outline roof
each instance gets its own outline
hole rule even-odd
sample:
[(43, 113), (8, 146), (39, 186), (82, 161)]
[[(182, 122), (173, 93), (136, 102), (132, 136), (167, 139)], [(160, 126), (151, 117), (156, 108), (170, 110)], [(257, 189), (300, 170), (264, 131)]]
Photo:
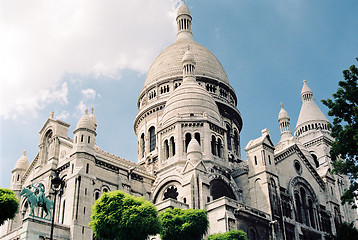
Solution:
[(174, 78), (182, 78), (182, 68), (183, 70), (182, 62), (183, 56), (190, 45), (190, 50), (193, 55), (195, 59), (196, 65), (195, 71), (197, 77), (205, 77), (214, 79), (227, 84), (230, 83), (223, 67), (216, 57), (206, 48), (201, 45), (197, 43), (192, 39), (188, 38), (183, 38), (176, 41), (176, 42), (164, 50), (155, 60), (151, 66), (148, 72), (145, 82), (144, 86), (146, 87), (150, 85), (165, 79)]
[(26, 170), (29, 166), (30, 164), (28, 158), (26, 156), (26, 151), (24, 151), (22, 156), (18, 159), (15, 165), (14, 169), (19, 169)]
[[(306, 81), (304, 81), (303, 87), (301, 92), (302, 100), (302, 104), (299, 116), (297, 121), (296, 128), (306, 123), (314, 121), (321, 121), (328, 122), (327, 118), (326, 117), (316, 104), (313, 98), (313, 94), (311, 90), (306, 83)], [(306, 94), (308, 93), (310, 94), (309, 98), (303, 98), (308, 95)]]

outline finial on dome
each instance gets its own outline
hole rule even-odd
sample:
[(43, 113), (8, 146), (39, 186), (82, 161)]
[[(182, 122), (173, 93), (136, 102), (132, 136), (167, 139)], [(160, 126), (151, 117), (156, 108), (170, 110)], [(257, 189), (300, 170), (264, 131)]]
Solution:
[(94, 107), (92, 105), (91, 110), (91, 114), (94, 114)]
[(182, 1), (177, 13), (177, 19), (176, 17), (178, 29), (178, 34), (177, 32), (178, 39), (185, 38), (192, 38), (191, 25), (192, 18), (190, 12), (189, 8), (187, 6), (184, 1)]
[(23, 156), (26, 156), (26, 150), (23, 151)]
[(88, 115), (88, 109), (85, 109), (85, 115)]
[(283, 109), (283, 103), (282, 102), (280, 103), (281, 109)]
[(54, 118), (54, 111), (51, 111), (49, 115), (49, 118), (52, 119)]
[(309, 101), (313, 101), (313, 93), (312, 91), (308, 86), (305, 79), (304, 81), (303, 79), (303, 85), (301, 93), (302, 101), (305, 102)]

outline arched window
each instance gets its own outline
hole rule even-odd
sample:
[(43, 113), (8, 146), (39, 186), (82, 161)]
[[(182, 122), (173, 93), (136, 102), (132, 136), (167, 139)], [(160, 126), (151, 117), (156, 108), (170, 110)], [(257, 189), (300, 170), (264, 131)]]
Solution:
[(211, 144), (211, 148), (212, 154), (216, 156), (217, 155), (216, 150), (216, 140), (215, 136), (212, 136)]
[(301, 200), (301, 207), (302, 221), (304, 224), (309, 225), (307, 217), (307, 208), (306, 203), (307, 205), (306, 198), (306, 193), (303, 187), (300, 188)]
[(200, 139), (200, 132), (199, 134), (198, 132), (194, 134), (195, 139), (197, 140), (199, 144), (201, 144)]
[(141, 153), (141, 157), (143, 158), (145, 153), (145, 140), (144, 133), (142, 133), (140, 140)]
[(168, 140), (165, 140), (164, 143), (164, 155), (165, 159), (168, 159), (169, 157), (169, 147)]
[(311, 154), (312, 157), (314, 161), (316, 169), (317, 168), (319, 167), (319, 164), (317, 156), (315, 154)]
[(334, 221), (336, 229), (337, 229), (342, 222), (340, 211), (339, 211), (338, 207), (335, 207), (334, 210)]
[(175, 144), (174, 137), (171, 137), (170, 140), (170, 147), (172, 156), (176, 155), (175, 154)]
[(185, 152), (187, 152), (187, 148), (190, 142), (192, 137), (190, 133), (186, 133), (185, 136)]
[(231, 150), (231, 129), (229, 125), (228, 124), (226, 125), (227, 131), (227, 149), (230, 150)]
[(315, 228), (316, 224), (315, 223), (315, 219), (314, 212), (313, 203), (311, 199), (309, 199), (308, 202), (308, 207), (309, 215), (310, 223), (311, 227)]
[[(311, 226), (312, 228), (316, 228), (315, 204), (316, 198), (315, 194), (312, 188), (309, 184), (309, 183), (302, 180), (299, 181), (294, 187), (295, 212), (296, 220), (297, 221), (308, 226)], [(303, 178), (298, 178), (301, 179)]]
[(96, 200), (100, 197), (100, 193), (99, 192), (95, 192), (95, 200)]
[(81, 135), (81, 141), (82, 143), (84, 139), (84, 135)]
[(268, 155), (269, 164), (271, 165), (271, 158), (269, 154)]
[(221, 158), (222, 158), (222, 143), (220, 138), (218, 138), (217, 145), (217, 156)]
[(235, 128), (234, 135), (234, 146), (235, 154), (239, 155), (239, 136), (237, 131), (236, 130)]
[(149, 128), (149, 133), (150, 137), (149, 142), (150, 140), (150, 152), (155, 150), (156, 146), (156, 141), (155, 126), (154, 128), (153, 126)]
[(210, 182), (210, 195), (211, 195), (213, 200), (217, 199), (223, 196), (236, 200), (236, 198), (230, 186), (221, 179), (215, 179)]
[(276, 184), (274, 179), (271, 178), (270, 180), (269, 189), (270, 199), (271, 205), (273, 209), (274, 214), (279, 215), (279, 210), (278, 197)]
[(250, 227), (248, 231), (248, 240), (257, 240), (257, 234), (254, 228)]
[(297, 191), (294, 195), (296, 208), (296, 221), (300, 222), (301, 224), (302, 222), (302, 211), (301, 206), (300, 197), (298, 192)]

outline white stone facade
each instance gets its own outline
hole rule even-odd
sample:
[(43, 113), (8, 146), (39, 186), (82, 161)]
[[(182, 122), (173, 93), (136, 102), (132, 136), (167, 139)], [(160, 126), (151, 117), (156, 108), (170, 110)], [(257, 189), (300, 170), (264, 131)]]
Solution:
[[(313, 94), (305, 82), (301, 93), (303, 104), (293, 136), (290, 127), (290, 117), (281, 104), (278, 120), (281, 132), (281, 141), (275, 145), (271, 142), (269, 130), (264, 128), (260, 137), (249, 142), (245, 148), (247, 160), (243, 160), (241, 153), (240, 133), (242, 129), (242, 118), (237, 106), (236, 95), (221, 64), (211, 52), (193, 40), (191, 29), (192, 18), (188, 7), (182, 2), (177, 15), (178, 33), (176, 42), (163, 51), (152, 64), (138, 99), (138, 111), (134, 123), (134, 131), (138, 138), (138, 163), (131, 162), (103, 151), (96, 144), (97, 122), (92, 109), (91, 114), (85, 113), (77, 125), (71, 139), (68, 134), (69, 124), (53, 118), (52, 112), (40, 132), (39, 153), (30, 165), (25, 153), (18, 161), (12, 173), (11, 186), (20, 199), (20, 211), (14, 220), (6, 222), (3, 228), (2, 239), (46, 239), (49, 235), (49, 221), (28, 217), (29, 206), (19, 194), (22, 188), (41, 183), (45, 186), (46, 195), (50, 197), (50, 183), (57, 170), (66, 185), (56, 202), (55, 239), (93, 239), (93, 234), (88, 225), (94, 201), (104, 192), (120, 189), (136, 196), (143, 196), (154, 203), (159, 210), (174, 207), (207, 209), (210, 223), (210, 233), (240, 229), (246, 231), (250, 240), (275, 238), (280, 239), (324, 239), (327, 234), (335, 232), (336, 223), (343, 221), (356, 221), (356, 213), (347, 206), (341, 206), (339, 198), (349, 183), (347, 176), (331, 175), (330, 144), (333, 140), (331, 136), (328, 121), (313, 100)], [(43, 214), (37, 209), (38, 217)]]

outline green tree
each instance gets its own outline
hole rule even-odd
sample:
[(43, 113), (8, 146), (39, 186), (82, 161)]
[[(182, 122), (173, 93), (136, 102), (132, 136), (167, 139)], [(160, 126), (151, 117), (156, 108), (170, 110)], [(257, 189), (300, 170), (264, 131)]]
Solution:
[(358, 173), (357, 155), (358, 149), (358, 88), (357, 84), (358, 74), (358, 68), (353, 64), (349, 69), (343, 71), (344, 79), (338, 83), (339, 87), (333, 95), (334, 100), (328, 99), (322, 101), (329, 109), (328, 116), (334, 116), (331, 135), (335, 138), (330, 152), (331, 156), (334, 161), (333, 166), (334, 167), (333, 172), (341, 174), (345, 174), (349, 176), (351, 181), (350, 187), (345, 191), (341, 199), (343, 204), (347, 202), (355, 208), (354, 199), (356, 195), (355, 191), (358, 190), (358, 185), (357, 181)]
[(92, 208), (92, 212), (90, 225), (96, 237), (102, 240), (125, 240), (129, 239), (134, 240), (145, 240), (150, 235), (155, 235), (159, 233), (161, 228), (160, 225), (157, 211), (154, 205), (143, 198), (137, 198), (131, 195), (123, 193), (123, 192), (119, 190), (117, 191), (105, 193), (97, 200)]
[(240, 230), (231, 230), (231, 231), (224, 233), (220, 233), (212, 234), (208, 236), (207, 240), (247, 240), (246, 234), (247, 235), (244, 231)]
[(12, 190), (4, 188), (0, 188), (0, 227), (6, 220), (13, 219), (18, 211), (19, 203), (19, 201), (15, 194)]
[(337, 232), (335, 236), (334, 235), (330, 235), (329, 238), (333, 240), (358, 240), (358, 229), (356, 228), (355, 227), (353, 222), (349, 223), (348, 222), (344, 222), (337, 227)]
[(158, 215), (162, 226), (162, 230), (160, 234), (162, 240), (181, 240), (185, 239), (190, 240), (201, 240), (204, 235), (208, 231), (209, 223), (206, 210), (194, 209), (181, 209), (176, 208), (172, 209), (168, 209)]

